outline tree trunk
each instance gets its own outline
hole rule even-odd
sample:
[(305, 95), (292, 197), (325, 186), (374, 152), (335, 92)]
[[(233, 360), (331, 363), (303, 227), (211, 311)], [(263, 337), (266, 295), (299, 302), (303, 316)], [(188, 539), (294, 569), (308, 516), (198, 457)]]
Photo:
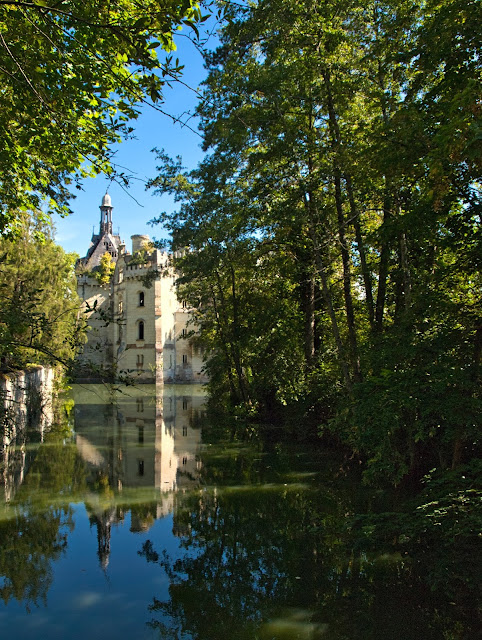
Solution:
[(350, 175), (345, 175), (345, 180), (350, 208), (350, 215), (355, 231), (355, 235), (360, 261), (365, 290), (365, 299), (368, 317), (371, 329), (373, 330), (375, 321), (374, 308), (372, 278), (367, 264), (365, 247), (361, 230), (359, 216), (359, 212), (355, 202), (351, 177)]
[(236, 390), (232, 372), (232, 364), (228, 349), (228, 345), (224, 330), (220, 316), (218, 306), (216, 294), (213, 285), (210, 286), (217, 329), (221, 342), (222, 350), (226, 360), (228, 380), (229, 382), (230, 392), (232, 399), (236, 399)]
[(404, 300), (404, 305), (405, 313), (408, 313), (411, 307), (412, 302), (411, 291), (411, 279), (408, 262), (407, 249), (406, 236), (403, 231), (400, 235), (400, 259), (402, 271), (403, 280)]
[(239, 326), (238, 303), (236, 287), (236, 277), (234, 268), (231, 263), (230, 271), (231, 273), (231, 288), (233, 303), (233, 328), (232, 332), (233, 336), (233, 351), (235, 358), (235, 365), (243, 400), (247, 403), (249, 396), (246, 386), (246, 382), (241, 363), (241, 359), (239, 347)]
[(309, 274), (305, 272), (305, 279), (302, 284), (301, 292), (302, 298), (302, 306), (304, 317), (304, 350), (307, 369), (310, 369), (313, 363), (315, 354), (315, 283), (313, 275), (310, 270)]
[(361, 381), (361, 373), (358, 352), (354, 310), (351, 288), (351, 279), (350, 256), (346, 239), (346, 223), (343, 208), (341, 181), (341, 171), (339, 161), (339, 156), (341, 145), (341, 137), (337, 120), (332, 92), (330, 73), (328, 69), (323, 69), (322, 74), (325, 85), (329, 118), (329, 128), (332, 141), (335, 199), (338, 227), (338, 233), (341, 251), (343, 271), (343, 288), (350, 348), (351, 362), (355, 381)]
[(315, 206), (312, 197), (310, 193), (303, 192), (303, 200), (308, 217), (310, 234), (313, 244), (314, 260), (322, 285), (322, 294), (329, 314), (339, 362), (346, 388), (349, 395), (352, 395), (352, 382), (350, 376), (348, 361), (343, 343), (341, 337), (335, 312), (326, 272), (317, 238), (316, 221), (318, 217), (313, 210)]
[(385, 180), (385, 195), (383, 203), (383, 221), (381, 227), (382, 232), (381, 237), (381, 244), (378, 277), (378, 282), (377, 297), (375, 315), (375, 331), (380, 334), (383, 328), (383, 322), (385, 306), (386, 293), (390, 251), (389, 246), (388, 233), (385, 233), (390, 213), (391, 199), (388, 193), (387, 180)]
[[(244, 383), (238, 345), (234, 345), (233, 340), (232, 331), (230, 328), (229, 333), (229, 338), (225, 335), (227, 348), (229, 351), (232, 363), (236, 372), (238, 387), (240, 393), (240, 397), (243, 402), (248, 402), (248, 397)], [(226, 316), (227, 307), (220, 276), (218, 271), (216, 271), (216, 275), (218, 283), (219, 294), (221, 307), (221, 312), (223, 313), (225, 326), (229, 328), (229, 322)]]

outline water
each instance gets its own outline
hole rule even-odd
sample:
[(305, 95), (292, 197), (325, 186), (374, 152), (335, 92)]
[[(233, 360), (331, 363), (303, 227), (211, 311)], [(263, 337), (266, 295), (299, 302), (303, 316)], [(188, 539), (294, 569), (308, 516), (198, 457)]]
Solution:
[[(214, 431), (204, 417), (204, 396), (201, 387), (180, 386), (144, 387), (114, 391), (99, 384), (73, 388), (75, 407), (68, 423), (54, 430), (40, 442), (30, 441), (10, 450), (9, 463), (3, 469), (4, 504), (0, 505), (0, 638), (146, 638), (215, 640), (219, 639), (260, 640), (444, 639), (473, 637), (458, 603), (434, 590), (417, 573), (415, 560), (389, 546), (369, 549), (356, 535), (356, 514), (378, 509), (387, 498), (362, 487), (357, 478), (347, 477), (333, 453), (306, 447), (237, 439), (235, 424)], [(231, 437), (220, 443), (222, 433)]]

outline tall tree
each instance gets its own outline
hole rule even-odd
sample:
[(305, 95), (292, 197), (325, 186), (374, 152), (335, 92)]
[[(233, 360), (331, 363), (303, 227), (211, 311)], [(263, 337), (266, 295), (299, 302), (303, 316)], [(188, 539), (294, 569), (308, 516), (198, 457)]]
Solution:
[[(185, 190), (187, 176), (165, 169), (155, 185), (163, 191), (175, 187), (183, 200), (179, 213), (167, 216), (176, 248), (192, 246), (183, 280), (187, 286), (198, 279), (207, 250), (215, 259), (217, 283), (203, 270), (205, 281), (218, 288), (211, 336), (222, 330), (227, 353), (239, 353), (238, 365), (230, 365), (230, 381), (249, 380), (249, 397), (263, 405), (262, 374), (251, 375), (254, 363), (266, 363), (262, 356), (265, 344), (277, 344), (276, 364), (286, 371), (272, 376), (271, 397), (289, 402), (302, 399), (323, 416), (331, 415), (330, 429), (369, 460), (370, 469), (398, 480), (407, 474), (420, 475), (430, 464), (455, 465), (471, 454), (480, 410), (479, 372), (482, 349), (479, 284), (480, 216), (477, 176), (480, 160), (475, 151), (478, 105), (475, 89), (481, 66), (464, 9), (459, 17), (455, 0), (424, 3), (394, 0), (360, 3), (262, 0), (248, 7), (230, 6), (219, 49), (207, 58), (209, 73), (199, 111), (208, 158), (189, 177), (192, 186)], [(287, 394), (286, 372), (299, 373), (291, 393)], [(249, 297), (234, 301), (241, 289), (249, 290), (249, 280), (257, 292)], [(234, 272), (242, 281), (226, 296)], [(199, 318), (208, 318), (210, 306), (203, 300)]]
[(0, 143), (0, 232), (14, 231), (18, 211), (37, 210), (43, 203), (50, 212), (69, 213), (70, 184), (79, 187), (84, 177), (102, 172), (110, 174), (114, 171), (110, 146), (133, 131), (128, 121), (137, 116), (137, 106), (144, 101), (155, 102), (160, 98), (164, 79), (176, 77), (182, 68), (170, 53), (165, 61), (156, 56), (159, 47), (171, 53), (175, 48), (171, 34), (184, 23), (191, 26), (202, 17), (198, 6), (190, 0), (170, 0), (165, 3), (149, 0), (140, 4), (129, 0), (118, 0), (104, 4), (91, 1), (70, 0), (61, 2), (2, 0), (0, 4), (1, 100), (0, 126), (3, 132)]
[[(31, 221), (25, 217), (20, 235), (13, 239), (1, 238), (0, 245), (0, 354), (3, 368), (20, 368), (29, 363), (70, 365), (83, 339), (83, 323), (79, 316), (80, 302), (77, 296), (74, 269), (76, 254), (66, 254), (49, 236), (49, 231), (44, 224)], [(43, 238), (39, 239), (39, 234), (44, 234)]]

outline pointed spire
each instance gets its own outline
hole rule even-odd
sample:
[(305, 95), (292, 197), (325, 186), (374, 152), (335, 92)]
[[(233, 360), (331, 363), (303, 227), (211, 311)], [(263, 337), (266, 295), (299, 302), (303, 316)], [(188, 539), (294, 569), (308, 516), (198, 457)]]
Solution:
[(113, 209), (111, 197), (106, 189), (106, 192), (102, 199), (102, 203), (100, 206), (101, 215), (100, 226), (100, 234), (102, 235), (105, 233), (112, 233), (112, 209)]

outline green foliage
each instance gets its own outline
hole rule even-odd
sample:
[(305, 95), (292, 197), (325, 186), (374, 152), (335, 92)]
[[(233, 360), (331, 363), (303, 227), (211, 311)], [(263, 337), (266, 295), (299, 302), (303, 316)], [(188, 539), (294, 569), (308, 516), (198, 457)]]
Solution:
[[(74, 273), (76, 254), (66, 254), (49, 236), (45, 225), (24, 220), (20, 235), (14, 239), (1, 238), (0, 243), (0, 353), (3, 369), (21, 368), (29, 363), (42, 364), (70, 364), (83, 340), (83, 321), (78, 316), (80, 305), (76, 291), (76, 281)], [(43, 236), (42, 240), (37, 239), (39, 233)]]
[(113, 275), (115, 268), (115, 263), (112, 258), (111, 254), (106, 252), (101, 257), (99, 265), (97, 269), (93, 271), (93, 275), (100, 284), (105, 285), (109, 283)]
[(132, 256), (129, 262), (129, 265), (142, 265), (148, 263), (149, 253), (149, 251), (145, 248), (135, 252)]
[[(477, 617), (482, 615), (478, 594), (482, 583), (482, 574), (479, 549), (482, 527), (482, 486), (480, 481), (482, 469), (481, 460), (473, 460), (469, 465), (461, 465), (456, 471), (443, 472), (434, 468), (423, 480), (423, 489), (417, 497), (402, 503), (397, 511), (358, 516), (349, 524), (357, 536), (359, 531), (362, 535), (359, 541), (360, 548), (369, 552), (389, 543), (393, 550), (408, 558), (415, 573), (423, 578), (433, 595), (444, 594), (453, 602), (455, 617), (463, 619), (471, 609), (475, 613), (474, 624), (478, 624)], [(450, 617), (446, 612), (447, 621), (440, 621), (445, 625)], [(467, 629), (467, 620), (461, 627)]]
[(69, 213), (70, 186), (80, 187), (83, 178), (104, 172), (126, 183), (128, 177), (116, 171), (110, 146), (133, 132), (129, 121), (137, 117), (139, 104), (161, 100), (164, 80), (178, 77), (183, 67), (169, 54), (164, 61), (156, 55), (159, 48), (171, 53), (175, 48), (171, 32), (184, 24), (193, 28), (202, 17), (199, 8), (188, 0), (171, 0), (161, 5), (155, 0), (146, 0), (141, 4), (128, 0), (118, 0), (105, 6), (91, 1), (72, 0), (67, 4), (20, 2), (13, 1), (0, 4), (0, 47), (2, 62), (0, 73), (2, 84), (0, 125), (4, 134), (0, 142), (0, 233), (15, 232), (19, 219), (18, 212), (39, 209), (42, 203), (48, 212)]
[(257, 410), (278, 419), (280, 407), (295, 404), (336, 438), (348, 445), (367, 463), (368, 477), (398, 482), (407, 477), (419, 478), (436, 463), (449, 468), (468, 460), (479, 451), (480, 395), (480, 362), (482, 353), (480, 197), (479, 193), (480, 155), (475, 152), (480, 106), (476, 87), (480, 85), (481, 70), (474, 32), (481, 29), (468, 18), (472, 5), (450, 0), (438, 2), (324, 2), (262, 0), (249, 6), (231, 7), (221, 33), (221, 46), (206, 58), (209, 72), (199, 110), (207, 157), (194, 172), (185, 172), (180, 163), (160, 154), (160, 174), (150, 185), (180, 201), (180, 211), (160, 217), (173, 234), (173, 249), (192, 249), (179, 263), (181, 295), (198, 310), (195, 318), (210, 356), (207, 362), (214, 396), (227, 396), (248, 415)]

